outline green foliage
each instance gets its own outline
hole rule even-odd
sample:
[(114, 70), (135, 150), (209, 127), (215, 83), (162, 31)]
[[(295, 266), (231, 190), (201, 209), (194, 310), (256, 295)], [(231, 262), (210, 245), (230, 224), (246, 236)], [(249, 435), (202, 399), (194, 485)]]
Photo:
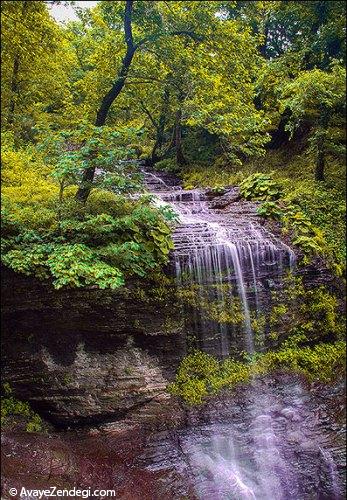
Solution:
[(39, 415), (33, 411), (29, 404), (29, 403), (18, 400), (12, 394), (12, 390), (7, 382), (3, 386), (4, 395), (1, 398), (1, 425), (5, 426), (12, 421), (18, 419), (18, 416), (26, 422), (26, 432), (40, 432), (43, 428), (43, 424)]
[(141, 203), (133, 203), (131, 214), (118, 218), (105, 214), (93, 215), (85, 213), (83, 219), (68, 218), (61, 221), (58, 230), (51, 232), (35, 232), (16, 226), (19, 235), (12, 236), (10, 232), (12, 219), (5, 212), (3, 215), (5, 227), (10, 228), (4, 233), (2, 262), (18, 272), (44, 279), (52, 278), (55, 289), (63, 286), (76, 287), (91, 285), (96, 285), (100, 288), (115, 288), (124, 284), (124, 275), (129, 276), (135, 274), (144, 277), (149, 270), (154, 270), (167, 262), (169, 253), (173, 246), (171, 239), (171, 230), (159, 212)]
[(128, 140), (142, 133), (141, 129), (129, 128), (123, 128), (122, 133), (113, 130), (108, 127), (94, 127), (82, 121), (74, 130), (62, 130), (56, 131), (41, 129), (39, 130), (42, 140), (37, 145), (37, 149), (42, 155), (45, 162), (53, 166), (52, 177), (59, 182), (60, 190), (60, 197), (62, 198), (65, 187), (69, 185), (74, 185), (81, 181), (81, 175), (84, 168), (88, 167), (95, 168), (98, 174), (94, 185), (105, 189), (109, 189), (118, 194), (127, 193), (140, 190), (142, 177), (138, 170), (137, 165), (131, 161), (119, 161), (133, 157), (135, 153), (125, 145)]
[(283, 220), (284, 230), (291, 231), (293, 235), (293, 244), (298, 246), (303, 252), (305, 256), (304, 263), (308, 263), (311, 256), (322, 254), (323, 256), (326, 252), (326, 243), (322, 232), (318, 228), (314, 226), (307, 215), (301, 211), (299, 207), (294, 205), (290, 205), (285, 208), (283, 215)]
[[(343, 114), (343, 108), (345, 104), (345, 87), (346, 73), (345, 68), (338, 63), (338, 61), (334, 61), (329, 72), (316, 69), (300, 72), (296, 79), (285, 84), (282, 91), (283, 95), (283, 110), (287, 108), (291, 110), (290, 119), (287, 127), (293, 135), (296, 126), (297, 128), (304, 118), (314, 121), (315, 125), (318, 125), (320, 116), (326, 109), (332, 114), (336, 109)], [(315, 134), (319, 133), (316, 129)]]
[(299, 73), (296, 79), (287, 83), (283, 88), (283, 96), (282, 107), (283, 111), (289, 110), (289, 120), (286, 126), (292, 137), (295, 131), (305, 122), (309, 124), (311, 129), (308, 143), (316, 158), (316, 180), (324, 181), (325, 157), (328, 150), (344, 154), (345, 150), (344, 142), (346, 87), (346, 71), (339, 61), (334, 61), (331, 65), (331, 71), (327, 72), (316, 68), (312, 70)]
[(234, 184), (238, 184), (244, 177), (243, 172), (227, 166), (221, 168), (207, 167), (203, 165), (190, 165), (183, 173), (183, 185), (185, 189), (191, 189), (204, 187), (221, 189), (222, 187)]
[(329, 339), (340, 340), (344, 338), (345, 330), (345, 319), (341, 313), (338, 298), (323, 286), (306, 289), (301, 278), (288, 274), (284, 281), (282, 289), (272, 293), (272, 308), (269, 316), (267, 320), (270, 328), (270, 333), (275, 333), (283, 338), (286, 338), (294, 334), (306, 334), (309, 340), (320, 341)]
[(226, 159), (225, 155), (219, 156), (224, 152), (218, 135), (209, 133), (205, 128), (191, 127), (185, 126), (182, 141), (182, 146), (189, 165), (199, 165), (207, 168), (214, 164), (216, 169), (222, 169), (226, 163), (230, 163), (230, 159)]
[(250, 200), (256, 200), (265, 201), (276, 200), (280, 198), (282, 194), (282, 190), (280, 184), (273, 179), (271, 175), (259, 173), (255, 173), (243, 180), (240, 184), (240, 190), (241, 194), (245, 199)]
[[(184, 286), (180, 287), (177, 294), (180, 299), (184, 304), (192, 306), (200, 311), (198, 312), (205, 318), (221, 323), (236, 325), (242, 325), (244, 321), (244, 316), (241, 303), (239, 298), (232, 295), (232, 287), (228, 284), (220, 284), (212, 285), (212, 288), (195, 284), (196, 285)], [(218, 297), (222, 293), (224, 298), (222, 300), (213, 298), (217, 287)]]
[(170, 205), (160, 205), (162, 206), (158, 207), (159, 212), (162, 214), (165, 220), (171, 223), (177, 223), (179, 220), (179, 216)]
[(174, 158), (167, 158), (156, 162), (155, 167), (156, 170), (173, 173), (178, 173), (180, 170)]
[(172, 394), (179, 395), (189, 404), (199, 404), (208, 393), (209, 386), (219, 367), (219, 364), (217, 360), (211, 356), (201, 351), (195, 351), (194, 353), (184, 358), (181, 363), (174, 383), (170, 385), (169, 390)]
[(331, 185), (322, 186), (312, 185), (314, 183), (300, 183), (295, 189), (291, 189), (286, 196), (287, 203), (294, 204), (302, 211), (315, 227), (323, 233), (325, 242), (325, 251), (330, 261), (334, 267), (344, 267), (346, 255), (345, 244), (345, 235), (346, 229), (345, 225), (346, 215), (346, 207), (342, 182), (343, 179), (339, 179)]
[[(186, 189), (207, 186), (220, 190), (224, 186), (241, 183), (245, 198), (271, 202), (284, 196), (296, 191), (296, 200), (286, 200), (286, 206), (262, 205), (259, 214), (278, 218), (307, 257), (322, 253), (339, 275), (343, 272), (345, 254), (344, 243), (343, 200), (335, 188), (343, 178), (340, 166), (344, 143), (344, 81), (345, 35), (343, 2), (228, 2), (222, 5), (217, 2), (133, 2), (132, 25), (136, 51), (123, 88), (108, 113), (107, 126), (95, 127), (95, 115), (103, 99), (119, 75), (126, 48), (124, 37), (124, 2), (99, 2), (96, 7), (78, 14), (78, 20), (62, 26), (53, 20), (44, 2), (6, 2), (3, 6), (2, 54), (3, 140), (2, 164), (5, 262), (17, 269), (68, 284), (94, 282), (98, 286), (120, 282), (129, 274), (146, 275), (165, 262), (172, 245), (167, 224), (177, 218), (168, 208), (150, 209), (150, 201), (131, 201), (129, 194), (141, 191), (141, 174), (130, 160), (152, 154), (154, 143), (159, 157), (170, 157), (157, 164), (159, 168), (176, 172), (177, 137), (181, 137), (182, 149), (190, 165), (180, 169)], [(292, 153), (271, 163), (277, 153), (270, 152), (258, 163), (271, 132), (276, 132), (280, 123), (293, 133), (300, 128), (304, 142), (310, 134), (308, 154), (302, 159)], [(85, 167), (96, 168), (96, 179), (84, 187), (93, 189), (85, 207), (79, 206), (73, 198)], [(312, 176), (314, 158), (319, 148), (325, 151), (328, 183), (318, 187), (305, 181)], [(71, 250), (79, 260), (70, 277), (60, 262), (63, 257), (72, 264)], [(96, 275), (89, 269), (92, 257), (95, 261)], [(53, 278), (52, 269), (60, 274)]]
[(76, 58), (71, 49), (62, 27), (57, 24), (50, 15), (47, 5), (43, 2), (7, 1), (1, 5), (2, 23), (1, 41), (2, 49), (2, 69), (1, 90), (3, 110), (2, 119), (2, 126), (13, 133), (14, 143), (18, 144), (24, 141), (30, 141), (35, 139), (35, 126), (37, 122), (54, 123), (56, 127), (62, 124), (62, 110), (71, 107), (71, 81), (68, 74), (71, 68), (76, 62)]
[[(146, 196), (134, 200), (103, 189), (94, 189), (86, 204), (82, 205), (74, 200), (75, 186), (64, 186), (64, 197), (61, 182), (68, 185), (67, 170), (57, 172), (57, 168), (63, 168), (58, 158), (67, 158), (60, 155), (62, 145), (60, 135), (58, 140), (50, 140), (44, 153), (45, 161), (57, 162), (53, 168), (44, 162), (40, 154), (29, 149), (17, 151), (5, 150), (3, 157), (3, 196), (2, 219), (3, 224), (2, 255), (3, 263), (17, 272), (43, 279), (51, 279), (55, 288), (90, 286), (94, 285), (100, 288), (115, 288), (124, 284), (125, 277), (133, 275), (144, 276), (167, 262), (169, 253), (172, 248), (170, 221), (175, 221), (175, 214), (167, 208), (156, 209), (151, 204), (151, 199)], [(132, 190), (126, 168), (120, 175), (127, 179), (124, 189)], [(67, 169), (74, 166), (74, 160), (70, 159)], [(59, 186), (55, 181), (62, 172), (62, 177), (58, 179)]]
[(324, 237), (324, 233), (319, 228), (314, 226), (307, 214), (301, 210), (300, 206), (286, 203), (264, 202), (257, 210), (257, 214), (264, 217), (280, 220), (282, 224), (282, 229), (284, 233), (290, 232), (292, 237), (292, 241), (294, 245), (300, 248), (304, 255), (303, 263), (308, 264), (311, 258), (318, 255), (325, 256), (327, 263), (331, 268), (336, 270), (336, 266), (334, 260), (334, 256), (330, 250)]
[[(280, 221), (284, 231), (292, 236), (292, 241), (297, 241), (298, 246), (301, 246), (306, 256), (304, 263), (309, 261), (314, 255), (322, 256), (331, 270), (336, 274), (341, 276), (345, 267), (345, 258), (346, 254), (345, 245), (345, 216), (346, 212), (345, 197), (344, 167), (339, 159), (331, 157), (327, 166), (327, 176), (329, 180), (323, 183), (318, 183), (312, 180), (313, 159), (310, 153), (306, 151), (300, 155), (292, 156), (286, 150), (268, 153), (267, 164), (273, 173), (274, 178), (279, 180), (283, 188), (283, 197), (276, 201), (264, 202), (257, 209), (258, 215)], [(258, 162), (253, 162), (247, 165), (248, 172), (259, 168)], [(285, 164), (286, 168), (281, 167)]]
[(179, 367), (175, 380), (168, 388), (171, 393), (180, 397), (189, 405), (195, 405), (203, 403), (207, 396), (215, 393), (224, 388), (231, 388), (238, 384), (249, 382), (252, 378), (262, 376), (268, 373), (279, 371), (287, 371), (303, 375), (310, 382), (317, 381), (327, 383), (334, 381), (344, 373), (346, 357), (346, 344), (342, 341), (331, 344), (318, 344), (313, 347), (300, 346), (300, 337), (296, 336), (284, 343), (278, 351), (272, 351), (254, 356), (243, 362), (229, 358), (224, 361), (217, 361), (214, 357), (200, 351), (196, 351), (184, 358)]
[(261, 216), (266, 218), (270, 218), (278, 220), (282, 218), (283, 216), (283, 211), (280, 207), (276, 202), (267, 201), (263, 203), (257, 208), (257, 214)]

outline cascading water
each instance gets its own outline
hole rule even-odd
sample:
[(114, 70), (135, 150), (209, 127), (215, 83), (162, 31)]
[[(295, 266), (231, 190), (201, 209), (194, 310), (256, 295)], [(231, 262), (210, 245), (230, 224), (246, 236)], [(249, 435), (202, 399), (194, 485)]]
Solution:
[[(203, 293), (208, 292), (208, 301), (217, 305), (219, 311), (227, 312), (229, 302), (238, 297), (242, 307), (244, 338), (244, 349), (251, 353), (254, 349), (249, 295), (252, 295), (254, 314), (258, 313), (261, 307), (258, 290), (260, 276), (265, 276), (267, 280), (272, 277), (277, 278), (282, 275), (286, 266), (293, 267), (295, 260), (293, 251), (256, 223), (247, 221), (242, 215), (232, 218), (215, 210), (209, 209), (208, 202), (204, 193), (198, 190), (185, 191), (176, 186), (170, 187), (157, 174), (145, 173), (147, 187), (156, 196), (157, 204), (170, 204), (179, 218), (179, 224), (173, 235), (175, 247), (172, 258), (179, 286), (196, 285), (198, 297), (197, 303), (204, 304)], [(210, 319), (204, 314), (195, 314), (195, 324), (193, 328), (202, 337), (202, 348), (209, 349), (208, 339), (220, 339), (220, 350), (214, 353), (221, 357), (227, 357), (230, 353), (229, 343), (235, 331), (226, 322)]]
[[(263, 308), (264, 284), (279, 282), (286, 268), (294, 268), (295, 256), (291, 249), (242, 212), (230, 214), (209, 208), (209, 203), (204, 193), (198, 190), (183, 191), (180, 187), (168, 185), (160, 176), (153, 173), (145, 173), (145, 180), (148, 188), (155, 196), (157, 205), (170, 205), (179, 217), (179, 223), (173, 235), (175, 247), (172, 260), (179, 288), (194, 286), (197, 296), (195, 305), (206, 303), (216, 305), (223, 313), (238, 300), (241, 305), (243, 345), (233, 346), (234, 327), (220, 320), (220, 315), (211, 319), (198, 307), (194, 308), (193, 320), (190, 324), (193, 333), (199, 336), (201, 348), (222, 358), (231, 354), (235, 355), (242, 349), (253, 355), (256, 349), (252, 321)], [(200, 429), (201, 440), (194, 433), (194, 443), (184, 434), (180, 439), (180, 446), (192, 472), (195, 492), (198, 497), (205, 500), (297, 500), (302, 499), (300, 485), (293, 465), (296, 461), (295, 451), (285, 440), (287, 428), (283, 429), (283, 422), (286, 418), (294, 426), (303, 419), (304, 407), (300, 386), (295, 386), (282, 400), (267, 386), (260, 389), (256, 380), (250, 384), (251, 396), (246, 404), (244, 418), (247, 422), (241, 428), (229, 423)], [(339, 498), (333, 458), (323, 448), (319, 448), (332, 482), (334, 498)]]

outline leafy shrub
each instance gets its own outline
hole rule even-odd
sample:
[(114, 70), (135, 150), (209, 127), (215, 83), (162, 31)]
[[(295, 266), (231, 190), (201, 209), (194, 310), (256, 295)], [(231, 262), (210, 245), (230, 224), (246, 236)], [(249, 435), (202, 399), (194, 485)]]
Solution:
[(266, 201), (275, 200), (279, 199), (282, 195), (282, 189), (280, 185), (273, 179), (271, 175), (260, 173), (256, 173), (251, 175), (245, 179), (240, 183), (240, 192), (243, 197), (248, 200), (255, 200)]
[[(76, 287), (96, 285), (101, 288), (115, 288), (124, 284), (125, 277), (133, 275), (143, 276), (158, 269), (168, 261), (169, 252), (173, 247), (169, 222), (175, 221), (175, 215), (170, 210), (158, 209), (151, 205), (151, 200), (145, 196), (135, 199), (99, 188), (93, 190), (85, 205), (77, 202), (74, 198), (76, 186), (64, 186), (64, 197), (61, 196), (61, 179), (56, 178), (58, 160), (54, 147), (61, 147), (61, 143), (53, 143), (45, 153), (55, 161), (55, 170), (45, 164), (39, 156), (27, 151), (14, 152), (7, 149), (5, 153), (3, 175), (4, 181), (2, 189), (3, 193), (2, 222), (3, 226), (2, 253), (2, 262), (17, 272), (35, 276), (40, 279), (52, 279), (54, 287), (58, 288), (63, 286)], [(124, 190), (133, 188), (128, 181), (124, 181)], [(128, 167), (123, 171), (123, 178), (127, 177)]]
[(271, 201), (267, 201), (263, 203), (257, 208), (257, 214), (261, 216), (266, 218), (270, 218), (279, 220), (284, 216), (283, 211), (279, 205), (275, 202)]
[[(46, 208), (49, 203), (58, 198), (58, 187), (50, 176), (51, 169), (45, 165), (41, 159), (35, 155), (30, 150), (20, 151), (5, 151), (2, 151), (1, 165), (2, 169), (2, 194), (5, 202), (10, 203), (10, 201), (20, 206), (37, 205), (42, 205)], [(18, 217), (20, 215), (18, 209)]]
[(172, 394), (180, 395), (189, 404), (200, 404), (202, 400), (208, 393), (208, 388), (211, 383), (213, 378), (218, 370), (219, 364), (217, 360), (211, 356), (201, 351), (196, 351), (182, 360), (182, 361), (177, 374), (175, 382), (169, 386), (169, 389)]
[(109, 288), (116, 288), (125, 283), (120, 269), (109, 265), (96, 258), (97, 254), (83, 244), (78, 244), (70, 245), (68, 244), (63, 246), (56, 246), (53, 250), (47, 257), (47, 266), (53, 278), (53, 284), (56, 289), (62, 288), (64, 286), (77, 287), (89, 285), (97, 285), (100, 289)]
[[(132, 214), (117, 219), (107, 214), (92, 215), (86, 214), (82, 220), (66, 219), (61, 222), (58, 230), (54, 232), (43, 232), (27, 231), (21, 227), (16, 226), (17, 236), (4, 232), (2, 262), (17, 272), (43, 279), (52, 278), (55, 289), (63, 286), (76, 287), (95, 285), (101, 288), (115, 288), (124, 284), (124, 276), (136, 275), (145, 276), (148, 271), (156, 269), (167, 262), (169, 253), (173, 246), (171, 238), (171, 230), (159, 212), (149, 207), (134, 204)], [(8, 231), (14, 231), (11, 220), (5, 212), (3, 216)]]
[(159, 212), (162, 214), (165, 220), (171, 223), (177, 223), (179, 220), (179, 216), (170, 205), (162, 205), (158, 207)]
[(292, 236), (293, 244), (299, 247), (302, 251), (304, 255), (303, 263), (306, 264), (309, 262), (309, 258), (315, 255), (324, 255), (329, 258), (329, 250), (323, 234), (321, 230), (313, 225), (309, 217), (302, 211), (298, 205), (288, 204), (284, 202), (264, 202), (261, 206), (257, 208), (257, 214), (261, 216), (270, 218), (282, 221), (282, 229), (284, 233), (291, 232)]
[(11, 420), (16, 419), (16, 417), (23, 418), (26, 423), (26, 428), (27, 432), (38, 432), (42, 431), (43, 425), (42, 421), (40, 416), (31, 409), (29, 403), (21, 401), (15, 398), (12, 394), (12, 390), (7, 382), (3, 386), (3, 390), (4, 394), (1, 398), (1, 426), (5, 425)]
[(345, 368), (346, 352), (346, 347), (345, 342), (337, 342), (333, 344), (322, 343), (312, 347), (302, 347), (285, 345), (279, 351), (269, 352), (259, 357), (254, 364), (254, 371), (260, 373), (278, 370), (280, 369), (303, 374), (310, 382), (317, 381), (328, 383), (334, 380), (343, 374)]
[(290, 205), (295, 205), (307, 216), (313, 225), (321, 231), (324, 237), (326, 244), (326, 251), (332, 261), (341, 266), (345, 266), (346, 253), (345, 236), (346, 228), (345, 224), (346, 216), (346, 206), (343, 193), (335, 186), (318, 186), (312, 183), (305, 182), (296, 187), (296, 189), (291, 188), (286, 196), (286, 202)]

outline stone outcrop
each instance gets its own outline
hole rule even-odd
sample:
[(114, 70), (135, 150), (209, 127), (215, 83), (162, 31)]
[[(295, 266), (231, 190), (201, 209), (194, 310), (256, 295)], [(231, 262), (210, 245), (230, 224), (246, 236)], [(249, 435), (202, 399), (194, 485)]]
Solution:
[[(182, 483), (186, 489), (183, 495), (188, 495), (192, 485), (200, 498), (221, 498), (233, 492), (229, 489), (239, 480), (239, 485), (245, 480), (242, 491), (246, 496), (246, 486), (259, 485), (255, 489), (258, 493), (265, 489), (259, 498), (318, 499), (343, 499), (345, 485), (345, 432), (344, 387), (343, 380), (333, 387), (319, 386), (307, 387), (300, 377), (286, 374), (277, 375), (257, 380), (250, 385), (240, 386), (233, 391), (212, 399), (202, 407), (187, 412), (186, 426), (170, 432), (164, 431), (156, 434), (149, 439), (144, 453), (136, 461), (148, 470), (174, 475), (175, 471), (180, 471), (179, 479), (172, 479), (171, 487), (182, 491)], [(234, 492), (235, 498), (239, 498), (237, 487)], [(276, 480), (270, 470), (276, 470)]]
[(214, 197), (210, 203), (210, 207), (213, 209), (223, 209), (229, 205), (238, 201), (241, 199), (240, 191), (238, 187), (230, 187), (226, 192), (219, 196)]
[[(195, 345), (214, 354), (220, 355), (220, 328), (214, 320), (205, 321), (205, 331), (193, 307), (185, 304), (177, 297), (175, 283), (133, 282), (118, 290), (106, 291), (95, 289), (70, 289), (54, 290), (50, 284), (2, 269), (2, 325), (3, 381), (9, 383), (18, 398), (29, 401), (44, 418), (58, 426), (85, 425), (123, 419), (138, 412), (148, 416), (149, 421), (155, 421), (158, 407), (167, 402), (169, 397), (165, 390), (167, 383), (172, 380), (179, 362), (186, 354), (188, 345)], [(180, 190), (177, 178), (169, 174), (158, 176), (149, 173), (150, 188), (159, 192), (164, 200), (175, 201), (182, 211), (193, 212), (193, 220), (179, 225), (174, 236), (177, 253), (190, 251), (192, 242), (206, 244), (215, 237), (215, 224), (224, 225), (230, 236), (250, 240), (261, 231), (261, 220), (256, 216), (256, 203), (235, 200), (239, 189), (233, 188), (207, 202), (208, 193)], [(265, 265), (259, 276), (257, 287), (257, 301), (266, 305), (271, 289), (278, 286), (270, 266)], [(236, 353), (244, 348), (243, 331), (231, 325), (226, 333), (230, 351)], [(255, 302), (253, 276), (244, 270), (245, 291), (250, 305)], [(274, 227), (264, 233), (265, 240), (276, 245), (280, 238), (278, 228)], [(194, 206), (203, 214), (194, 225)], [(321, 274), (311, 272), (310, 276), (315, 276), (315, 283), (321, 282)], [(249, 229), (249, 221), (253, 221), (257, 230)], [(225, 206), (224, 210), (211, 207)], [(173, 274), (175, 269), (167, 270)]]
[[(143, 285), (133, 283), (131, 288), (112, 292), (94, 289), (86, 290), (53, 290), (49, 284), (42, 284), (30, 278), (4, 270), (2, 274), (3, 294), (2, 329), (3, 381), (8, 382), (18, 398), (29, 401), (42, 416), (56, 425), (63, 426), (90, 424), (123, 418), (137, 409), (148, 416), (150, 422), (152, 409), (154, 418), (158, 409), (169, 397), (165, 390), (168, 380), (173, 378), (178, 363), (186, 353), (186, 336), (179, 311), (170, 297), (170, 290), (166, 289), (165, 294), (157, 297), (153, 287), (146, 291)], [(163, 289), (158, 288), (158, 293), (163, 293)]]

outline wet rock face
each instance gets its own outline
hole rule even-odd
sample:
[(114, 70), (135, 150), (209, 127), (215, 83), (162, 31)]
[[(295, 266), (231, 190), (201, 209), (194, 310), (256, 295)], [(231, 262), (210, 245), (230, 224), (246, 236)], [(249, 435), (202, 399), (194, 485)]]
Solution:
[(223, 209), (229, 205), (238, 201), (240, 201), (241, 197), (239, 188), (237, 187), (231, 187), (225, 192), (219, 196), (214, 197), (209, 204), (210, 208), (215, 209)]
[(3, 355), (2, 380), (10, 384), (16, 397), (29, 401), (42, 416), (57, 425), (64, 426), (90, 424), (129, 417), (137, 412), (139, 420), (144, 420), (145, 414), (152, 424), (166, 413), (161, 410), (169, 397), (165, 390), (168, 379), (172, 379), (179, 362), (186, 353), (186, 338), (179, 313), (172, 302), (149, 298), (143, 290), (143, 297), (138, 297), (137, 290), (132, 293), (125, 290), (114, 293), (91, 290), (56, 291), (31, 279), (8, 272), (2, 274), (4, 295), (3, 308), (2, 349)]
[[(137, 420), (152, 426), (166, 426), (171, 412), (166, 410), (172, 403), (164, 388), (173, 378), (179, 363), (186, 354), (189, 334), (198, 329), (197, 346), (218, 355), (220, 351), (220, 336), (213, 322), (205, 323), (205, 329), (195, 322), (193, 311), (185, 310), (185, 319), (175, 297), (162, 301), (136, 298), (134, 293), (129, 295), (124, 291), (108, 294), (95, 290), (55, 290), (34, 280), (3, 271), (2, 380), (9, 383), (16, 397), (30, 402), (43, 417), (57, 426), (92, 425), (117, 419)], [(230, 347), (235, 352), (244, 345), (244, 337), (239, 330), (232, 327), (227, 332)]]
[(19, 495), (14, 497), (9, 495), (10, 488), (16, 488), (19, 493), (23, 486), (28, 490), (33, 489), (48, 489), (52, 487), (59, 489), (71, 489), (75, 487), (84, 490), (90, 489), (111, 490), (115, 491), (115, 496), (105, 495), (104, 498), (116, 498), (122, 500), (153, 500), (182, 498), (169, 493), (170, 489), (163, 480), (165, 474), (158, 472), (153, 472), (137, 467), (134, 463), (135, 457), (142, 453), (145, 446), (145, 438), (143, 432), (137, 429), (133, 429), (125, 433), (122, 429), (103, 436), (94, 435), (80, 431), (78, 435), (69, 433), (57, 434), (48, 436), (11, 433), (4, 433), (2, 437), (2, 493), (1, 498), (8, 500), (12, 498), (20, 499)]
[[(236, 353), (248, 346), (243, 326), (220, 325), (217, 320), (203, 318), (201, 312), (185, 306), (177, 299), (175, 288), (160, 290), (156, 295), (149, 284), (131, 283), (128, 288), (114, 291), (86, 290), (55, 290), (48, 284), (4, 270), (2, 274), (3, 306), (3, 380), (10, 383), (17, 397), (30, 401), (43, 416), (57, 425), (79, 425), (124, 418), (128, 414), (147, 406), (154, 407), (167, 397), (165, 386), (174, 376), (177, 366), (187, 351), (187, 338), (194, 335), (197, 347), (217, 356)], [(235, 295), (245, 292), (242, 301), (251, 312), (257, 307), (267, 307), (272, 290), (278, 288), (282, 265), (288, 264), (288, 248), (254, 221), (256, 205), (250, 202), (231, 203), (230, 195), (238, 195), (238, 189), (231, 190), (209, 202), (204, 193), (197, 190), (183, 191), (174, 176), (149, 174), (147, 180), (149, 188), (159, 193), (164, 202), (172, 202), (183, 215), (181, 222), (174, 235), (176, 249), (169, 272), (173, 273), (189, 271), (191, 279), (212, 285), (209, 300), (229, 307), (229, 295), (220, 290), (228, 279)], [(212, 208), (207, 204), (227, 197), (229, 205), (227, 213)], [(241, 270), (242, 279), (231, 269), (238, 266)], [(152, 410), (142, 412), (151, 416)]]
[(150, 471), (180, 471), (181, 476), (178, 481), (181, 488), (183, 477), (187, 488), (192, 486), (197, 498), (276, 500), (318, 499), (323, 500), (344, 498), (345, 484), (345, 437), (343, 384), (334, 388), (319, 388), (308, 390), (297, 377), (282, 375), (275, 378), (260, 379), (247, 387), (237, 388), (232, 397), (225, 395), (196, 410), (190, 410), (187, 415), (187, 427), (170, 432), (160, 432), (149, 440), (146, 449), (137, 462)]
[[(150, 430), (139, 423), (122, 421), (105, 424), (97, 428), (43, 435), (18, 434), (6, 431), (3, 436), (3, 498), (8, 498), (8, 488), (22, 486), (37, 488), (50, 486), (115, 489), (117, 498), (123, 500), (158, 499), (183, 500), (207, 499), (306, 500), (339, 500), (344, 498), (344, 461), (345, 437), (343, 384), (332, 387), (306, 387), (300, 378), (282, 374), (260, 380), (210, 400), (203, 407), (181, 410), (184, 418), (178, 419), (173, 406), (171, 428), (164, 430)], [(172, 426), (176, 417), (176, 427)]]

